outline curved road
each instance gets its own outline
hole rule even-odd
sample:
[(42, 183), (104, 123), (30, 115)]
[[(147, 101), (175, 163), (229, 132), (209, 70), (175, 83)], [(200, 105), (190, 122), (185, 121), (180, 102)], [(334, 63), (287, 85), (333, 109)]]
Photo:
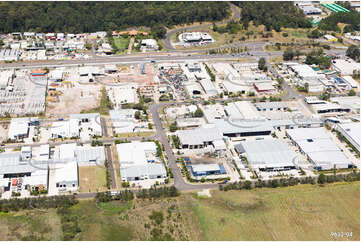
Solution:
[(174, 155), (170, 144), (165, 130), (162, 125), (161, 119), (158, 110), (164, 106), (172, 103), (160, 103), (158, 104), (149, 105), (149, 109), (153, 119), (156, 130), (157, 137), (159, 141), (163, 144), (164, 150), (168, 158), (168, 166), (171, 170), (173, 174), (174, 178), (174, 184), (177, 189), (181, 191), (190, 190), (196, 190), (213, 188), (213, 189), (218, 187), (218, 184), (190, 184), (186, 182), (183, 177), (180, 169), (176, 163), (176, 159)]
[[(196, 29), (202, 27), (207, 27), (213, 24), (203, 24), (201, 25), (186, 27), (182, 27), (168, 31), (166, 35), (166, 39), (164, 41), (165, 45), (168, 49), (173, 51), (175, 50), (171, 43), (171, 41), (170, 39), (172, 35), (178, 32), (187, 31), (194, 29)], [(229, 20), (223, 20), (217, 23), (218, 24), (224, 24), (233, 20), (236, 20), (240, 18), (240, 12), (233, 4), (229, 3), (231, 9), (233, 13), (233, 17)]]

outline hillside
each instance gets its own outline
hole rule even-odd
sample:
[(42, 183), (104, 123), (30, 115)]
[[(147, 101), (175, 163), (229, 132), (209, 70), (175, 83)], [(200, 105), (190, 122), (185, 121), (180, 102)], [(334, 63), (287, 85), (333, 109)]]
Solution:
[(69, 32), (73, 33), (116, 30), (129, 27), (138, 26), (144, 26), (151, 27), (159, 25), (168, 27), (181, 24), (190, 24), (194, 22), (211, 21), (218, 21), (230, 15), (229, 4), (225, 2), (29, 2), (25, 2), (0, 2), (0, 32), (6, 33), (18, 31), (23, 32), (27, 31), (46, 32)]

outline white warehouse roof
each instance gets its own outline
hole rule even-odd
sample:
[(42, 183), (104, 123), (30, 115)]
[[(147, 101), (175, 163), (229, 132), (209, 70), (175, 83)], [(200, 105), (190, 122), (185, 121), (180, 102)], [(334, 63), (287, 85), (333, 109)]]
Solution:
[(242, 142), (238, 145), (236, 145), (236, 149), (241, 153), (245, 152), (247, 157), (248, 162), (250, 163), (253, 168), (281, 167), (296, 166), (297, 161), (297, 157), (296, 153), (289, 148), (287, 144), (277, 139), (267, 139), (263, 140), (249, 141)]

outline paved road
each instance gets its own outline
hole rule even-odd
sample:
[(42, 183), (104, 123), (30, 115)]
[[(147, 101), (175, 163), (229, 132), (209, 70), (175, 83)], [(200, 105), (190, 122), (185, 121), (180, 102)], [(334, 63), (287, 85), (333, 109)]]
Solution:
[[(171, 41), (170, 39), (172, 35), (178, 33), (178, 32), (189, 31), (200, 28), (205, 27), (211, 26), (213, 24), (201, 24), (201, 25), (186, 27), (182, 27), (175, 29), (173, 29), (167, 32), (166, 37), (164, 41), (165, 46), (170, 50), (174, 51), (175, 50), (171, 43)], [(229, 3), (232, 13), (233, 11), (233, 16), (231, 19), (227, 20), (223, 20), (217, 23), (218, 24), (224, 24), (230, 21), (239, 19), (240, 17), (240, 11), (233, 4)]]
[(115, 172), (114, 170), (114, 166), (112, 158), (111, 146), (106, 146), (105, 149), (106, 156), (107, 161), (107, 165), (106, 169), (108, 169), (108, 173), (110, 178), (109, 184), (110, 182), (110, 188), (113, 189), (117, 189), (116, 178)]
[(17, 68), (34, 68), (57, 67), (72, 66), (91, 65), (106, 64), (129, 63), (131, 64), (149, 62), (152, 60), (163, 63), (166, 62), (181, 62), (189, 60), (198, 61), (206, 61), (219, 59), (232, 60), (236, 60), (242, 57), (246, 57), (277, 56), (281, 56), (283, 51), (275, 52), (267, 52), (258, 50), (256, 51), (250, 51), (250, 56), (244, 54), (237, 56), (229, 54), (225, 55), (209, 55), (205, 54), (195, 55), (186, 55), (181, 53), (175, 54), (157, 53), (150, 55), (143, 55), (145, 54), (137, 55), (121, 56), (99, 57), (91, 58), (87, 59), (71, 60), (51, 60), (35, 62), (24, 62), (6, 63), (1, 65), (0, 69)]
[(157, 133), (157, 138), (163, 145), (166, 154), (168, 158), (168, 166), (171, 170), (173, 174), (174, 178), (174, 184), (177, 189), (181, 191), (190, 190), (196, 190), (212, 188), (216, 188), (219, 186), (216, 184), (197, 184), (197, 185), (186, 183), (183, 177), (180, 169), (176, 163), (176, 159), (174, 155), (166, 133), (162, 125), (161, 119), (158, 110), (168, 103), (161, 103), (159, 104), (154, 104), (149, 106), (149, 109), (152, 116), (153, 120)]

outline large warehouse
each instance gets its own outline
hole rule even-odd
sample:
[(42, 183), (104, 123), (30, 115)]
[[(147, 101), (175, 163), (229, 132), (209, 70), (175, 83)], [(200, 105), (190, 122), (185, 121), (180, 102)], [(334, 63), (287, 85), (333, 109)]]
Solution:
[(257, 169), (261, 171), (282, 171), (289, 170), (297, 168), (297, 157), (296, 153), (289, 148), (287, 144), (277, 139), (264, 139), (266, 140), (247, 141), (241, 142), (237, 145), (235, 145), (235, 148), (239, 154), (244, 155), (253, 169)]
[(44, 162), (39, 162), (33, 161), (31, 163), (27, 160), (22, 159), (21, 152), (17, 152), (13, 153), (8, 153), (0, 154), (0, 191), (9, 191), (12, 185), (12, 180), (16, 179), (21, 181), (24, 186), (27, 185), (33, 190), (37, 190), (41, 188), (47, 188), (48, 184), (48, 173), (47, 164), (44, 164)]
[(165, 178), (167, 177), (167, 173), (165, 168), (163, 164), (159, 163), (153, 164), (154, 163), (149, 163), (149, 164), (137, 166), (133, 166), (125, 168), (120, 170), (122, 181), (135, 181), (149, 179), (158, 179)]
[(326, 132), (324, 128), (301, 128), (299, 129), (286, 130), (286, 134), (299, 149), (302, 153), (306, 155), (309, 161), (314, 164), (314, 168), (318, 170), (327, 170), (335, 168), (348, 168), (352, 167), (352, 164), (347, 158), (339, 147), (334, 143), (330, 137)]
[(223, 136), (221, 132), (217, 129), (213, 127), (211, 128), (198, 128), (190, 130), (181, 130), (177, 131), (177, 135), (179, 138), (180, 143), (182, 148), (185, 149), (201, 149), (213, 144), (214, 141), (218, 140), (222, 140)]
[(120, 172), (122, 181), (136, 181), (150, 179), (163, 179), (167, 177), (167, 173), (164, 165), (159, 159), (156, 155), (157, 151), (157, 145), (153, 142), (143, 142), (136, 141), (129, 143), (117, 144), (116, 146), (120, 167)]
[(360, 150), (360, 141), (361, 129), (360, 122), (351, 122), (353, 123), (348, 123), (338, 124), (336, 128), (359, 152)]

